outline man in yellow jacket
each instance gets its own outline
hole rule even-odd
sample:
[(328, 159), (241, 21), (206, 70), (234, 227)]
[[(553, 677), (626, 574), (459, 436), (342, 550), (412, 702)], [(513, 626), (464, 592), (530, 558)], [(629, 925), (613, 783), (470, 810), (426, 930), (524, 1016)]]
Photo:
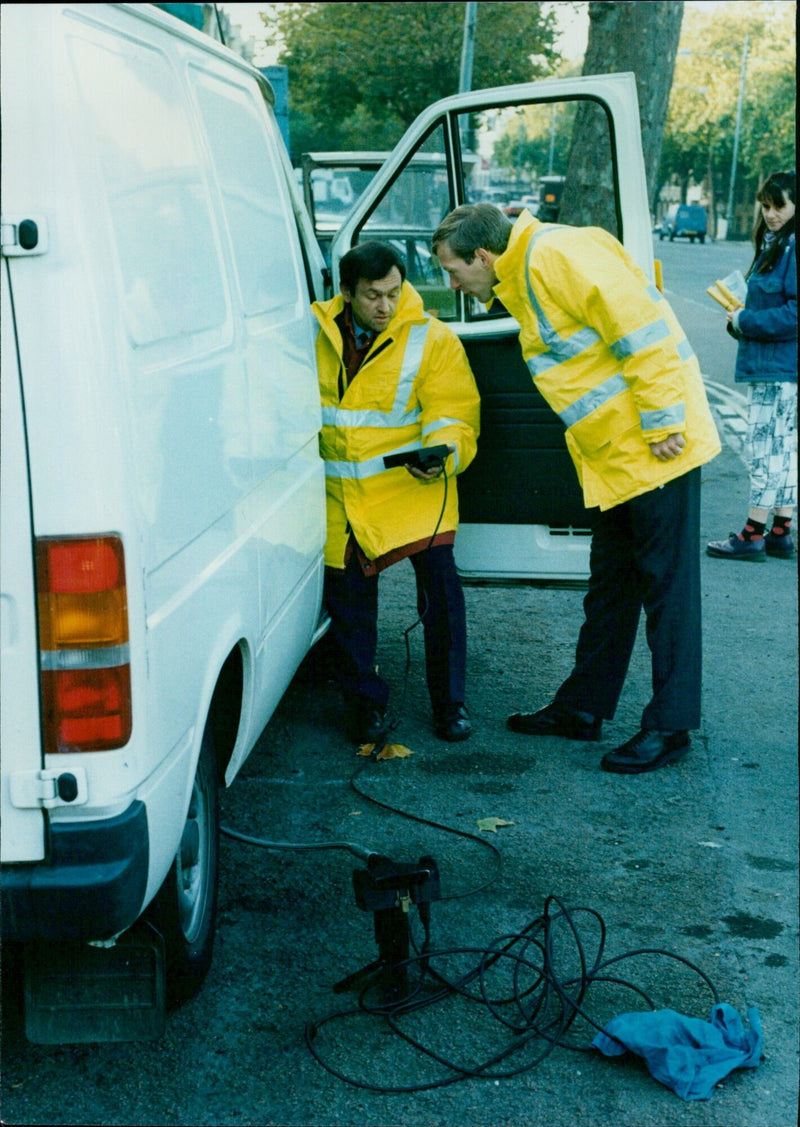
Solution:
[(433, 248), (453, 287), (489, 305), (496, 297), (520, 325), (520, 345), (536, 386), (564, 423), (567, 445), (581, 483), (586, 507), (595, 508), (589, 584), (573, 670), (549, 704), (537, 712), (511, 715), (507, 725), (516, 732), (598, 741), (603, 719), (613, 718), (629, 664), (641, 612), (644, 607), (652, 664), (653, 695), (642, 714), (640, 731), (602, 758), (603, 769), (631, 775), (653, 770), (682, 757), (690, 746), (689, 731), (700, 726), (701, 630), (699, 551), (700, 467), (719, 453), (720, 443), (706, 398), (697, 360), (669, 305), (613, 236), (601, 229), (541, 223), (524, 210), (514, 225), (492, 204), (462, 206), (447, 216), (433, 236)]
[[(466, 624), (464, 597), (452, 554), (459, 513), (455, 477), (474, 459), (479, 429), (479, 395), (463, 347), (451, 328), (424, 312), (422, 298), (405, 279), (405, 260), (390, 244), (372, 242), (356, 245), (340, 261), (340, 296), (312, 306), (320, 324), (316, 348), (322, 407), (321, 455), (325, 461), (327, 509), (325, 604), (331, 619), (332, 667), (345, 699), (350, 732), (357, 743), (384, 741), (390, 725), (387, 715), (389, 684), (375, 671), (379, 573), (394, 562), (409, 557), (416, 572), (418, 612), (424, 631), (427, 683), (433, 709), (435, 735), (449, 741), (464, 740), (471, 734), (471, 722), (465, 702)], [(429, 466), (412, 465), (413, 455), (433, 446), (445, 447), (445, 456)], [(384, 457), (400, 454), (401, 465), (385, 468)]]

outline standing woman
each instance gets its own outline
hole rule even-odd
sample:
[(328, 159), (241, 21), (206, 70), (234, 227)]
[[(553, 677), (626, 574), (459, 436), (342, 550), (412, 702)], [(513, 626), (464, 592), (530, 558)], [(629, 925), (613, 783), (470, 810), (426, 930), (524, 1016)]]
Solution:
[[(788, 559), (795, 553), (790, 526), (797, 500), (797, 331), (795, 227), (795, 194), (796, 174), (794, 170), (772, 173), (756, 195), (761, 207), (754, 235), (755, 256), (747, 276), (748, 289), (745, 307), (728, 313), (728, 330), (739, 342), (735, 371), (736, 382), (748, 382), (748, 417), (744, 452), (750, 475), (750, 504), (747, 521), (740, 533), (731, 533), (728, 540), (710, 542), (707, 546), (708, 556), (761, 563), (767, 555)], [(774, 514), (770, 530), (765, 534), (770, 510)]]

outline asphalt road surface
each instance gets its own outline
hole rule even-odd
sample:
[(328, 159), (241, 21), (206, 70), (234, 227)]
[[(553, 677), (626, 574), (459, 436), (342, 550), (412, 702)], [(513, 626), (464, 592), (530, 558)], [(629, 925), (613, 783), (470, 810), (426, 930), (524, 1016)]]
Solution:
[[(219, 931), (212, 968), (201, 994), (171, 1017), (159, 1041), (46, 1047), (23, 1040), (7, 974), (1, 1118), (9, 1124), (269, 1124), (302, 1127), (645, 1127), (788, 1127), (796, 1123), (798, 1085), (797, 572), (795, 563), (775, 560), (750, 568), (704, 557), (704, 720), (687, 757), (674, 767), (633, 779), (599, 771), (601, 753), (632, 735), (649, 692), (649, 660), (640, 638), (620, 708), (599, 745), (517, 736), (504, 727), (508, 713), (542, 706), (569, 670), (581, 617), (582, 590), (575, 586), (468, 586), (469, 700), (476, 731), (466, 744), (441, 744), (431, 735), (419, 629), (409, 633), (410, 665), (406, 671), (405, 632), (414, 622), (412, 569), (403, 563), (382, 576), (379, 660), (401, 719), (395, 738), (414, 754), (380, 763), (358, 757), (341, 732), (338, 698), (313, 660), (303, 667), (222, 805), (225, 824), (240, 832), (274, 841), (349, 843), (412, 866), (432, 855), (442, 883), (430, 906), (430, 967), (449, 982), (478, 968), (483, 953), (528, 936), (486, 968), (486, 999), (477, 975), (463, 991), (391, 1022), (358, 1006), (358, 992), (333, 988), (378, 957), (372, 911), (357, 906), (353, 880), (365, 863), (348, 848), (279, 853), (223, 837)], [(765, 1036), (762, 1063), (726, 1076), (707, 1100), (685, 1101), (652, 1077), (638, 1058), (608, 1059), (589, 1047), (593, 1025), (648, 1004), (620, 981), (592, 982), (580, 1004), (586, 1014), (558, 1033), (559, 990), (542, 990), (540, 966), (576, 1001), (582, 966), (640, 951), (605, 972), (643, 991), (652, 1005), (707, 1021), (715, 996), (737, 1009), (747, 1029), (755, 1006)], [(737, 451), (742, 397), (732, 383), (733, 345), (724, 334), (724, 314), (704, 295), (706, 285), (750, 260), (746, 244), (657, 244), (668, 294), (701, 360), (726, 439), (724, 452), (704, 471), (702, 540), (722, 537), (741, 523), (748, 481)], [(527, 1014), (537, 1004), (547, 1037), (516, 1036), (515, 996)], [(419, 945), (424, 931), (412, 906), (413, 938)], [(548, 950), (537, 923), (548, 912)]]

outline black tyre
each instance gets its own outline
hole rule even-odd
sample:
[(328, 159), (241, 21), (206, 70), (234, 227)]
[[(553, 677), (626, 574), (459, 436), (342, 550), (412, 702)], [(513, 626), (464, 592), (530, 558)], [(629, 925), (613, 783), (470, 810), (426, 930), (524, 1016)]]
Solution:
[(147, 916), (163, 937), (165, 948), (166, 1004), (172, 1009), (189, 1000), (200, 988), (211, 963), (217, 912), (219, 857), (219, 819), (217, 774), (212, 736), (208, 726), (205, 731), (182, 838), (175, 860), (162, 886), (148, 910)]
[(699, 238), (700, 243), (703, 244), (704, 244), (705, 240), (705, 235), (700, 235)]

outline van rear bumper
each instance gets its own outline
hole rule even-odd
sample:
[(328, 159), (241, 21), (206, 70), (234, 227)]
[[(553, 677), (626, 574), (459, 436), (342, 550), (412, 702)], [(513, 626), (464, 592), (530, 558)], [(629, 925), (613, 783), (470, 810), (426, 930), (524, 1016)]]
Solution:
[(76, 824), (51, 823), (49, 859), (41, 863), (3, 866), (2, 875), (2, 938), (7, 941), (47, 940), (56, 941), (107, 939), (126, 929), (138, 918), (146, 890), (149, 860), (149, 845), (146, 806), (137, 800), (122, 814), (110, 819)]

